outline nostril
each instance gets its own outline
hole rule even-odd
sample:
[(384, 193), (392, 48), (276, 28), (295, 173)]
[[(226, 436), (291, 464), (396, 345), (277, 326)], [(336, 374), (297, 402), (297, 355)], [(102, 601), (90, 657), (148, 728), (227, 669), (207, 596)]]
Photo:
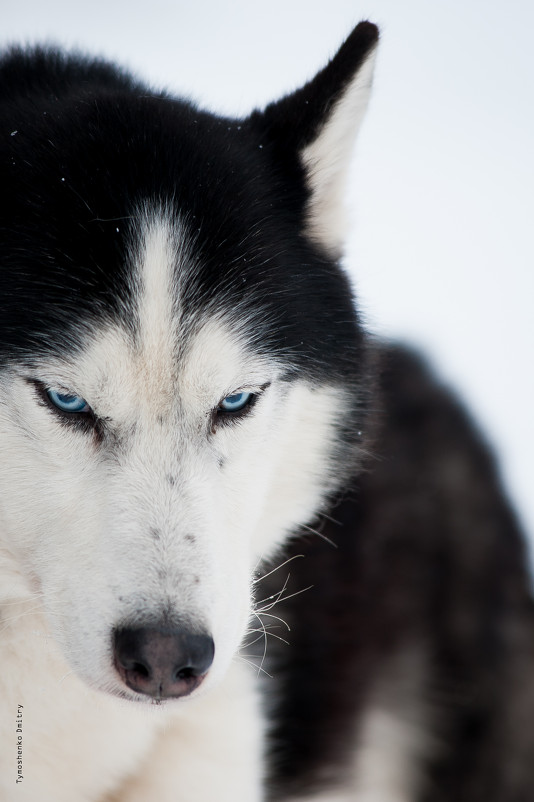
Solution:
[(146, 678), (150, 678), (150, 672), (148, 668), (143, 664), (139, 662), (134, 662), (130, 670), (135, 672), (142, 677)]
[(136, 673), (147, 678), (150, 676), (150, 669), (145, 663), (131, 658), (129, 656), (130, 649), (122, 644), (115, 643), (115, 662), (117, 666), (127, 671)]
[(187, 667), (179, 669), (175, 672), (175, 679), (181, 679), (188, 680), (194, 677), (195, 675), (194, 669), (190, 667)]

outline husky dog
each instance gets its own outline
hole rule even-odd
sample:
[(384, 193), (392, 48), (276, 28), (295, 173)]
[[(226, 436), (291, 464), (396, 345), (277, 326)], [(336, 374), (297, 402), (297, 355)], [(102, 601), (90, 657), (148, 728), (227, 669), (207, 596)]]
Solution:
[(223, 119), (147, 88), (112, 65), (44, 49), (10, 50), (0, 64), (1, 155), (0, 282), (0, 640), (1, 646), (0, 799), (5, 802), (249, 802), (292, 800), (344, 802), (531, 802), (534, 798), (534, 626), (522, 542), (485, 446), (464, 413), (415, 356), (397, 346), (373, 342), (363, 331), (339, 260), (343, 239), (342, 195), (347, 162), (369, 95), (378, 32), (372, 23), (360, 23), (327, 66), (303, 88), (243, 120)]

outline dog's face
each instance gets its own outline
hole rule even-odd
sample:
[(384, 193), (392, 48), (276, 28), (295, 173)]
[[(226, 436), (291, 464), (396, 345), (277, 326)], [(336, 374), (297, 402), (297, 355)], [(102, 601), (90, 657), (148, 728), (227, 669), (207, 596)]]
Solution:
[(5, 375), (2, 390), (2, 442), (6, 468), (2, 471), (3, 525), (12, 534), (26, 567), (42, 594), (57, 637), (77, 672), (100, 687), (120, 689), (109, 657), (113, 629), (127, 625), (184, 626), (195, 632), (209, 632), (215, 641), (215, 660), (209, 676), (214, 679), (226, 669), (248, 625), (250, 581), (261, 558), (269, 556), (289, 532), (312, 515), (328, 488), (333, 470), (335, 419), (345, 405), (341, 390), (288, 376), (287, 364), (257, 354), (233, 320), (201, 315), (195, 323), (180, 312), (178, 295), (170, 290), (176, 255), (171, 222), (160, 214), (142, 224), (145, 245), (131, 271), (140, 278), (136, 335), (118, 322), (105, 324), (86, 336), (85, 347), (60, 359), (36, 360), (35, 364)]
[[(221, 679), (248, 629), (254, 573), (300, 525), (309, 521), (339, 484), (357, 446), (347, 433), (359, 418), (356, 388), (360, 379), (361, 341), (347, 286), (332, 257), (334, 235), (322, 233), (319, 217), (332, 213), (329, 193), (337, 182), (323, 153), (336, 125), (335, 115), (319, 116), (312, 131), (282, 157), (280, 134), (272, 135), (273, 121), (288, 119), (284, 104), (233, 127), (232, 136), (220, 133), (226, 123), (170, 101), (127, 97), (120, 112), (102, 116), (103, 97), (75, 136), (57, 109), (52, 131), (66, 143), (59, 158), (52, 149), (40, 162), (55, 163), (61, 175), (38, 168), (13, 184), (4, 252), (4, 368), (0, 384), (0, 518), (4, 553), (15, 560), (30, 592), (38, 593), (54, 635), (73, 669), (93, 687), (133, 699), (182, 697)], [(107, 135), (119, 135), (123, 131), (156, 129), (143, 164), (137, 147), (127, 180), (120, 159), (129, 139), (106, 151)], [(348, 93), (369, 89), (358, 70), (377, 36), (367, 31), (353, 60), (352, 77), (329, 91), (344, 116)], [(163, 142), (157, 121), (146, 126), (148, 118), (167, 103), (161, 115), (171, 132)], [(153, 156), (168, 154), (170, 136), (177, 155), (156, 169)], [(206, 189), (191, 188), (190, 166)], [(37, 214), (25, 191), (43, 201)], [(196, 124), (200, 133), (198, 146), (187, 132)], [(99, 146), (108, 156), (96, 161)], [(324, 295), (334, 312), (324, 311)]]

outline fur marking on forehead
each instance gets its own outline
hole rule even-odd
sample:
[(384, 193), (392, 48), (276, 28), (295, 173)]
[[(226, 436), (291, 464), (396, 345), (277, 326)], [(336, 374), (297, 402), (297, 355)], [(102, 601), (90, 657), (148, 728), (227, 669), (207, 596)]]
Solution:
[[(96, 413), (124, 423), (138, 421), (138, 416), (151, 418), (178, 410), (177, 403), (191, 412), (212, 409), (225, 396), (245, 387), (252, 390), (273, 380), (283, 370), (275, 359), (262, 356), (251, 348), (247, 332), (256, 330), (246, 317), (200, 307), (186, 308), (200, 297), (190, 290), (198, 263), (194, 257), (193, 242), (183, 221), (171, 209), (145, 204), (134, 218), (128, 261), (133, 303), (124, 309), (124, 319), (94, 327), (89, 336), (87, 347), (75, 362), (58, 365), (52, 372), (62, 379), (59, 385), (84, 396)], [(51, 385), (59, 383), (51, 376)]]
[(140, 230), (137, 250), (133, 267), (137, 298), (138, 336), (139, 350), (150, 364), (161, 364), (167, 371), (174, 360), (177, 333), (178, 301), (177, 271), (186, 267), (177, 263), (182, 251), (180, 240), (184, 236), (177, 221), (172, 220), (169, 212), (162, 209), (152, 209), (144, 208), (141, 212)]

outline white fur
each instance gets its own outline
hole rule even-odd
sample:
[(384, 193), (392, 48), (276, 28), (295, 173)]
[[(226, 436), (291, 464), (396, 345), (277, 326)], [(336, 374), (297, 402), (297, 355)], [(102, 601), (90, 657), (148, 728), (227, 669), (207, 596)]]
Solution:
[(334, 105), (315, 139), (301, 152), (301, 160), (307, 172), (309, 185), (312, 193), (308, 209), (308, 231), (310, 238), (338, 256), (346, 234), (346, 221), (343, 202), (350, 159), (352, 155), (355, 140), (366, 110), (370, 96), (376, 51), (376, 47), (368, 56), (345, 90), (341, 97)]
[[(173, 276), (178, 262), (186, 259), (185, 231), (175, 229), (165, 211), (140, 212), (141, 243), (131, 258), (134, 307), (124, 325), (105, 323), (86, 336), (84, 352), (5, 373), (0, 382), (0, 503), (2, 600), (2, 642), (0, 775), (7, 799), (15, 783), (15, 716), (19, 703), (25, 712), (23, 781), (17, 786), (17, 799), (95, 802), (111, 790), (121, 802), (139, 798), (137, 777), (122, 796), (121, 785), (146, 756), (146, 800), (158, 787), (157, 800), (261, 799), (260, 732), (250, 680), (231, 666), (249, 622), (251, 578), (259, 559), (274, 551), (296, 524), (311, 518), (332, 486), (336, 416), (344, 414), (344, 395), (338, 388), (283, 382), (278, 363), (256, 355), (236, 331), (230, 318), (210, 316), (191, 329), (178, 327), (180, 295)], [(148, 711), (146, 699), (124, 687), (112, 664), (111, 640), (114, 627), (155, 617), (170, 609), (215, 638), (215, 660), (206, 680), (190, 698), (164, 705), (165, 710)], [(29, 378), (85, 398), (107, 429), (102, 442), (61, 422), (39, 399)], [(212, 430), (212, 411), (225, 396), (242, 389), (256, 391), (269, 382), (250, 414), (238, 424)], [(170, 733), (181, 745), (168, 773), (155, 769), (162, 749), (170, 749)], [(163, 727), (167, 729), (163, 748), (157, 739)]]

